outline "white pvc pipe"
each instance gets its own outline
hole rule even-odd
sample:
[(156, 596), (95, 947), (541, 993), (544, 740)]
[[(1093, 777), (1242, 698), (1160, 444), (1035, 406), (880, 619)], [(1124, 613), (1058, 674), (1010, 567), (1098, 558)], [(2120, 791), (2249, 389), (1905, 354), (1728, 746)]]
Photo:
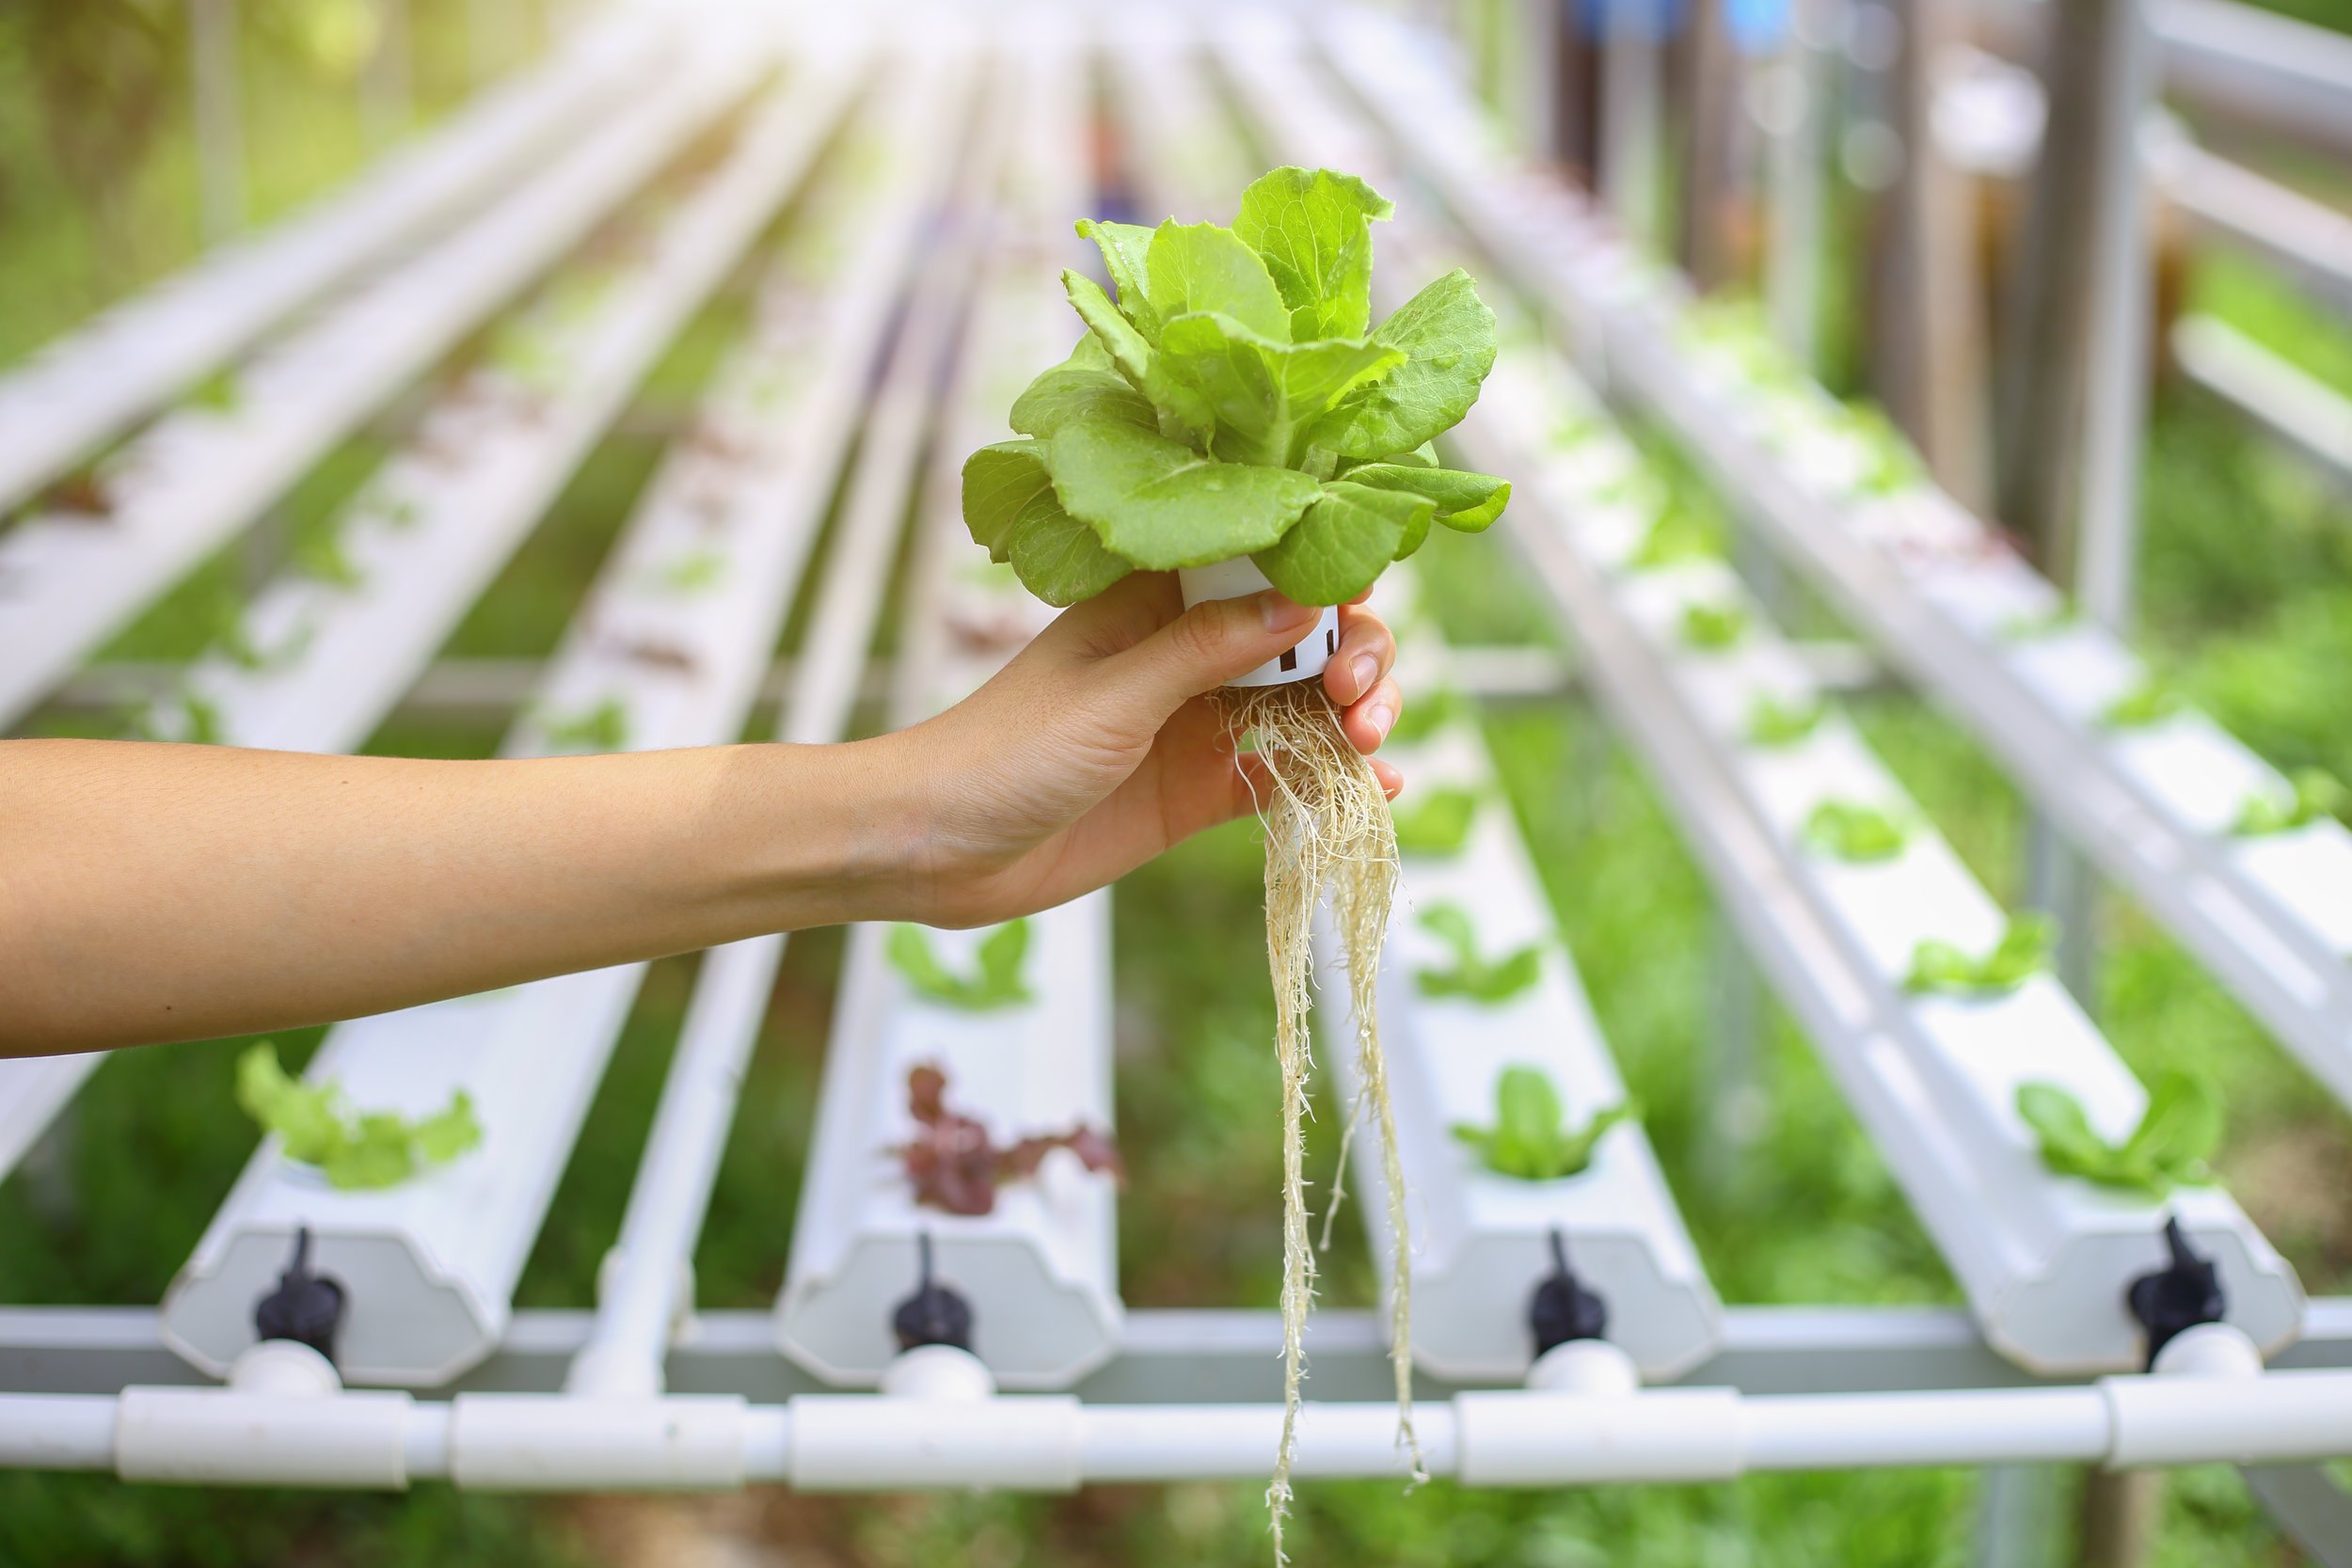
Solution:
[[(118, 1396), (0, 1396), (0, 1467), (116, 1471), (132, 1480), (395, 1488), (427, 1476), (498, 1490), (721, 1487), (773, 1481), (814, 1491), (981, 1487), (1056, 1492), (1089, 1482), (1255, 1478), (1271, 1461), (1282, 1418), (1279, 1405), (1086, 1405), (1067, 1396), (969, 1398), (818, 1395), (759, 1408), (732, 1396), (605, 1398), (476, 1393), (438, 1405), (379, 1390), (294, 1397), (224, 1389), (134, 1387)], [(1473, 1392), (1422, 1405), (1415, 1419), (1429, 1470), (1478, 1486), (1723, 1480), (1758, 1471), (2066, 1463), (2122, 1467), (2298, 1463), (2352, 1455), (2352, 1371), (2244, 1373), (2244, 1354), (2209, 1337), (2183, 1350), (2179, 1370), (2067, 1387), (1748, 1398), (1727, 1388), (1667, 1388), (1597, 1399), (1522, 1391)], [(1393, 1406), (1383, 1402), (1304, 1406), (1295, 1474), (1307, 1479), (1402, 1475)]]
[(45, 1470), (96, 1470), (113, 1467), (118, 1399), (100, 1395), (15, 1395), (0, 1399), (0, 1468)]

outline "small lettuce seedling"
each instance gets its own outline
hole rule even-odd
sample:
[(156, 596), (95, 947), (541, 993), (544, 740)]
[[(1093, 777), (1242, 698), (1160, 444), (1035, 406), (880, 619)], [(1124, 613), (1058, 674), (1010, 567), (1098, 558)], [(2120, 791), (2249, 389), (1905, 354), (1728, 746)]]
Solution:
[(1772, 693), (1760, 693), (1750, 707), (1745, 726), (1746, 737), (1752, 745), (1773, 750), (1794, 745), (1812, 736), (1827, 714), (1827, 705), (1818, 697), (1786, 702)]
[(562, 752), (610, 752), (624, 750), (628, 741), (627, 710), (618, 697), (607, 697), (592, 708), (568, 715), (543, 714), (540, 721), (543, 736), (551, 751)]
[(1627, 563), (1637, 571), (1648, 571), (1690, 561), (1721, 559), (1725, 553), (1721, 532), (1710, 518), (1693, 508), (1669, 505), (1659, 512)]
[(1465, 847), (1480, 803), (1475, 792), (1458, 787), (1443, 787), (1392, 810), (1395, 836), (1400, 852), (1447, 859), (1461, 852)]
[(1908, 840), (1908, 830), (1900, 819), (1887, 811), (1865, 803), (1832, 800), (1819, 803), (1807, 818), (1803, 834), (1807, 842), (1840, 860), (1857, 863), (1884, 861), (1900, 854)]
[(1878, 405), (1864, 401), (1847, 404), (1839, 421), (1845, 434), (1863, 447), (1867, 458), (1856, 487), (1860, 493), (1881, 498), (1900, 494), (1916, 487), (1925, 479), (1925, 467), (1911, 441)]
[(1458, 904), (1436, 904), (1422, 912), (1420, 923), (1451, 949), (1454, 962), (1451, 969), (1423, 968), (1415, 976), (1421, 994), (1434, 999), (1463, 998), (1492, 1006), (1507, 1000), (1536, 985), (1541, 974), (1541, 945), (1530, 943), (1497, 960), (1488, 960), (1480, 954), (1473, 920)]
[(1599, 1139), (1614, 1125), (1638, 1118), (1638, 1106), (1630, 1100), (1597, 1112), (1581, 1130), (1567, 1127), (1559, 1095), (1546, 1073), (1531, 1066), (1507, 1067), (1497, 1080), (1495, 1123), (1490, 1129), (1459, 1122), (1451, 1129), (1453, 1136), (1471, 1148), (1486, 1168), (1500, 1175), (1531, 1181), (1556, 1180), (1578, 1175), (1587, 1169)]
[(265, 1131), (278, 1135), (286, 1158), (318, 1167), (334, 1188), (358, 1190), (388, 1188), (401, 1184), (429, 1166), (446, 1164), (479, 1146), (484, 1136), (469, 1095), (460, 1088), (442, 1110), (417, 1122), (392, 1112), (351, 1112), (336, 1081), (311, 1085), (285, 1074), (270, 1041), (250, 1046), (238, 1059), (236, 1092), (239, 1103)]
[(331, 587), (345, 590), (357, 588), (363, 579), (361, 572), (350, 558), (339, 533), (331, 528), (322, 527), (309, 532), (297, 542), (290, 556), (290, 565), (296, 574)]
[(1735, 601), (1718, 605), (1693, 603), (1684, 608), (1679, 624), (1679, 635), (1684, 646), (1708, 652), (1724, 651), (1736, 646), (1745, 634), (1749, 622), (1747, 610)]
[(2101, 725), (2110, 729), (2124, 730), (2152, 726), (2181, 712), (2186, 705), (2185, 696), (2156, 677), (2151, 676), (2108, 705), (2100, 715)]
[(221, 414), (235, 413), (243, 401), (241, 386), (235, 366), (225, 366), (215, 370), (192, 386), (186, 394), (186, 402), (189, 406)]
[(2206, 1162), (2221, 1138), (2222, 1116), (2218, 1099), (2206, 1082), (2187, 1072), (2168, 1069), (2151, 1086), (2146, 1109), (2137, 1128), (2122, 1145), (2111, 1144), (2094, 1130), (2081, 1102), (2066, 1089), (2044, 1081), (2020, 1085), (2014, 1101), (2020, 1117), (2038, 1136), (2042, 1162), (2053, 1172), (2160, 1199), (2175, 1186), (2207, 1180)]
[(2071, 600), (2062, 600), (2054, 608), (2043, 611), (2017, 614), (2005, 619), (1996, 629), (1995, 636), (1998, 641), (2011, 644), (2029, 642), (2056, 635), (2074, 626), (2080, 619), (2078, 609)]
[(1980, 958), (1953, 943), (1935, 940), (1923, 941), (1915, 945), (1904, 988), (1914, 992), (1981, 996), (1999, 995), (2014, 990), (2033, 974), (2047, 968), (2058, 935), (2058, 924), (2046, 914), (2031, 911), (2012, 916), (1997, 943)]
[(915, 1138), (888, 1151), (899, 1159), (918, 1204), (959, 1215), (978, 1216), (992, 1212), (1001, 1184), (1033, 1177), (1046, 1155), (1056, 1148), (1069, 1148), (1089, 1171), (1108, 1174), (1123, 1186), (1123, 1164), (1108, 1133), (1082, 1125), (1059, 1133), (1028, 1136), (1000, 1147), (985, 1125), (976, 1118), (945, 1107), (946, 1075), (938, 1066), (926, 1064), (909, 1070), (909, 1110), (919, 1129)]
[(2290, 795), (2284, 801), (2268, 792), (2250, 797), (2243, 803), (2232, 831), (2239, 836), (2261, 836), (2290, 832), (2331, 816), (2342, 816), (2352, 804), (2352, 791), (2324, 768), (2299, 768), (2290, 777)]
[(655, 573), (655, 584), (663, 592), (684, 595), (697, 594), (715, 587), (725, 578), (728, 558), (720, 551), (705, 547), (691, 550), (661, 565)]
[(984, 1011), (1030, 1002), (1033, 997), (1021, 974), (1031, 937), (1028, 923), (1024, 917), (1003, 924), (978, 943), (976, 953), (977, 969), (970, 974), (956, 974), (942, 962), (919, 927), (904, 924), (894, 927), (887, 940), (886, 955), (920, 997), (965, 1011)]
[(1470, 704), (1458, 691), (1451, 688), (1440, 687), (1417, 695), (1398, 719), (1388, 737), (1391, 744), (1417, 745), (1425, 741), (1449, 723), (1470, 716)]

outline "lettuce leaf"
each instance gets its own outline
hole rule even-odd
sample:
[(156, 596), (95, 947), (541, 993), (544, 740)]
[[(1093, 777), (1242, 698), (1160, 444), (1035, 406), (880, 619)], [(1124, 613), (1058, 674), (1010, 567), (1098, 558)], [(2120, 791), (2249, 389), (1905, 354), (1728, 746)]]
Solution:
[(1295, 341), (1361, 337), (1369, 323), (1373, 247), (1369, 223), (1391, 217), (1394, 206), (1359, 178), (1327, 170), (1284, 166), (1263, 175), (1245, 191), (1232, 232), (1261, 257), (1290, 313), (1290, 336)]
[(1216, 461), (1184, 445), (1102, 416), (1089, 416), (1061, 426), (1048, 444), (1047, 461), (1061, 505), (1072, 515), (1090, 525), (1107, 548), (1135, 565), (1156, 571), (1208, 564), (1265, 549), (1277, 542), (1323, 492), (1313, 477), (1295, 469)]

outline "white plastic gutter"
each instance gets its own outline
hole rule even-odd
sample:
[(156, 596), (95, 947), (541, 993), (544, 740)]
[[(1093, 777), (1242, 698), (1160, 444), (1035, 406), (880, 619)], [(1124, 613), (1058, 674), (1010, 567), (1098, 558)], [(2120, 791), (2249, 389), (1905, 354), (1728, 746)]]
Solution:
[[(592, 1336), (571, 1365), (566, 1386), (577, 1395), (652, 1395), (663, 1387), (663, 1357), (678, 1317), (691, 1308), (691, 1263), (748, 1063), (773, 989), (787, 938), (780, 934), (726, 944), (706, 955), (628, 1204)], [(956, 242), (936, 244), (911, 292), (911, 308), (887, 363), (833, 533), (834, 552), (777, 726), (778, 742), (806, 745), (840, 740), (847, 733), (905, 519), (936, 387), (954, 343), (961, 293), (956, 281), (973, 271), (973, 237), (968, 231)], [(921, 186), (933, 194), (956, 160), (934, 156)], [(948, 122), (942, 119), (921, 144), (940, 143)], [(966, 183), (985, 188), (986, 174), (975, 171)]]
[(659, 64), (667, 51), (641, 22), (597, 28), (529, 74), (483, 96), (430, 138), (384, 160), (296, 216), (259, 236), (226, 245), (37, 352), (24, 367), (0, 383), (0, 513), (6, 510), (355, 273), (505, 188), (517, 173)]
[(448, 239), (372, 280), (240, 368), (233, 408), (184, 408), (151, 426), (110, 465), (105, 482), (113, 510), (97, 518), (60, 507), (31, 517), (0, 538), (0, 723), (13, 720), (123, 623), (285, 491), (355, 426), (458, 344), (471, 327), (554, 264), (707, 127), (746, 96), (776, 58), (770, 41), (753, 30), (729, 30), (695, 40), (649, 89), (575, 141), (559, 161)]

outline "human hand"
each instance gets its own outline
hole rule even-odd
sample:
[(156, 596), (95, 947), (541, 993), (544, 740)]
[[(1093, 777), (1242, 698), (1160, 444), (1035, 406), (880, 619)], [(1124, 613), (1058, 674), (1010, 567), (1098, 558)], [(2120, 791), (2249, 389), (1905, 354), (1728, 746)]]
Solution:
[[(921, 804), (911, 914), (935, 926), (982, 925), (1052, 906), (1105, 884), (1195, 832), (1257, 810), (1258, 758), (1237, 753), (1208, 692), (1293, 645), (1319, 613), (1270, 593), (1184, 609), (1173, 575), (1138, 573), (1063, 613), (979, 690), (939, 716), (886, 740)], [(1322, 676), (1349, 742), (1368, 756), (1383, 742), (1403, 708), (1402, 693), (1390, 674), (1396, 647), (1388, 626), (1359, 603), (1341, 609), (1342, 643)], [(1403, 785), (1395, 768), (1376, 760), (1372, 766), (1391, 799)]]

